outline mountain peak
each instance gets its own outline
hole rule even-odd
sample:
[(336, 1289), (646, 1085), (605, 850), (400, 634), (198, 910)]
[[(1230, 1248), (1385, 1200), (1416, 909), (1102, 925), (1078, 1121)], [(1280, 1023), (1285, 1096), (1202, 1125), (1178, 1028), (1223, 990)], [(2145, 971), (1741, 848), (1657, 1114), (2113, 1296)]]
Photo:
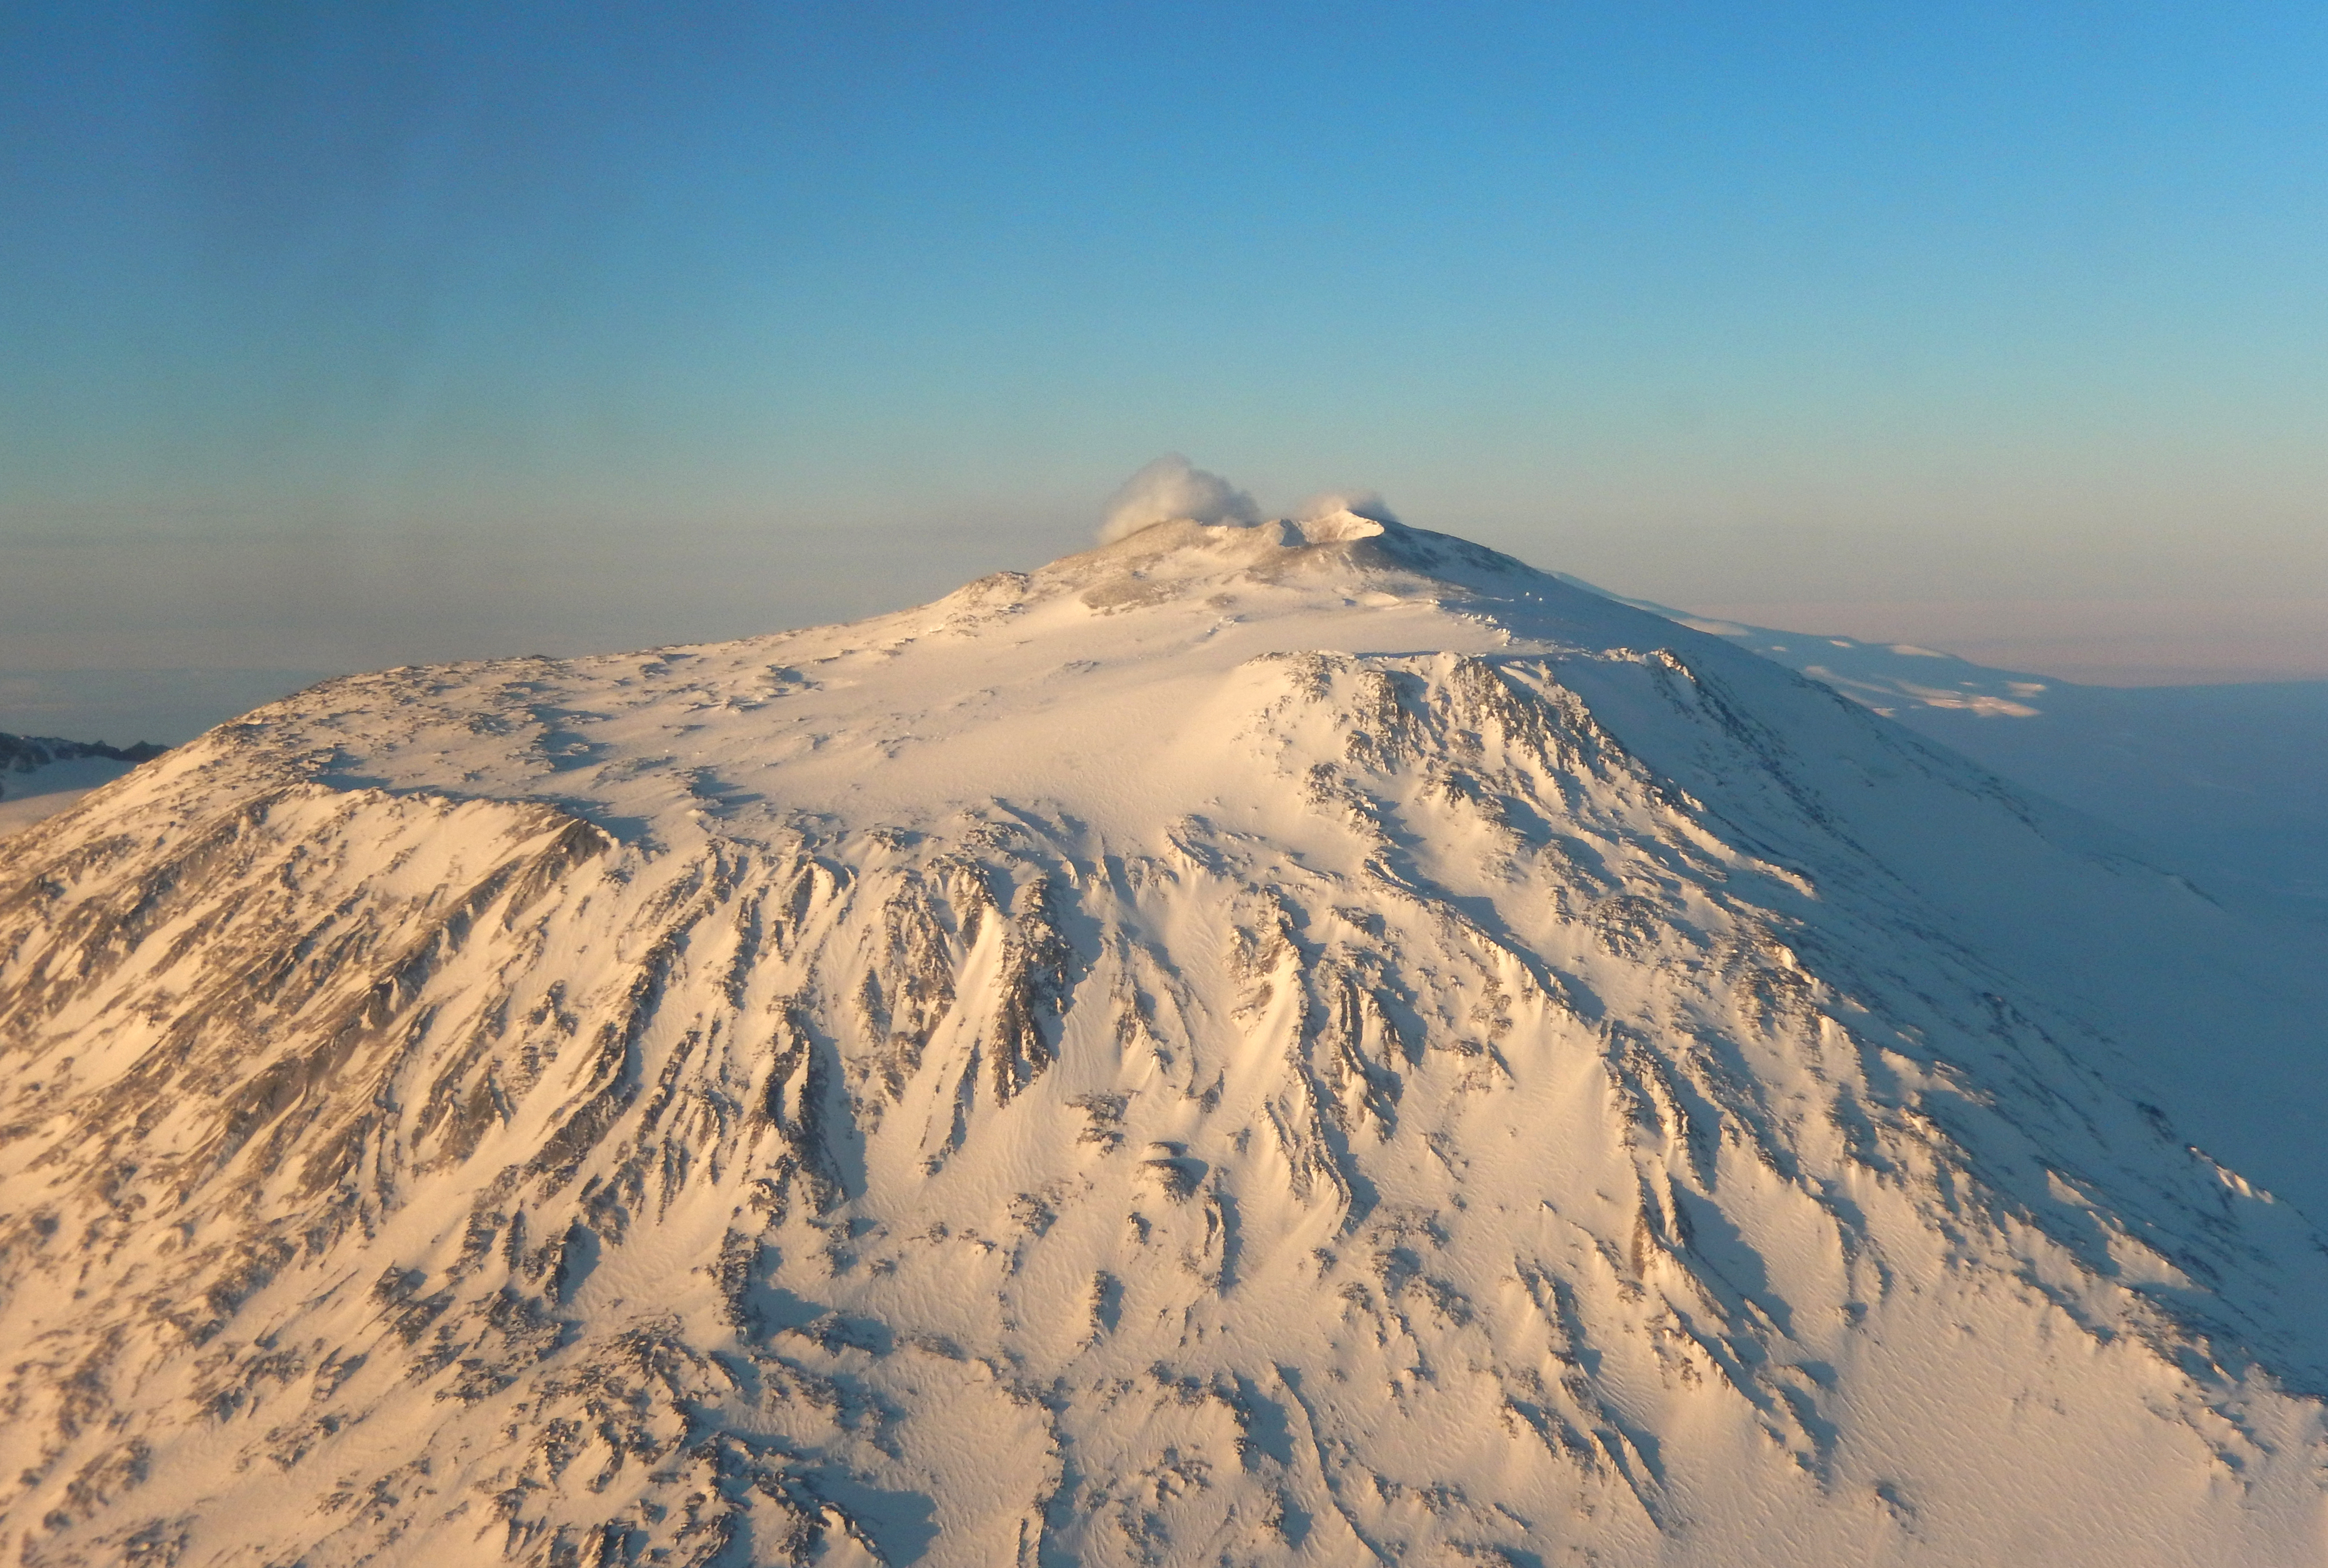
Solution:
[(0, 1339), (19, 1347), (1, 1440), (0, 1532), (27, 1560), (679, 1562), (1291, 1563), (1405, 1560), (1629, 1563), (2011, 1561), (2042, 1526), (2055, 1561), (2296, 1561), (2315, 1546), (2328, 1265), (2305, 1219), (2180, 1136), (2137, 1069), (2144, 1044), (2190, 1054), (2171, 997), (2206, 997), (2219, 1050), (2289, 1047), (2249, 1006), (2269, 980), (2219, 962), (2220, 912), (1957, 759), (1752, 656), (1453, 538), (1347, 510), (1247, 526), (1176, 522), (873, 621), (695, 648), (390, 671), (327, 684), (225, 726), (0, 850)]
[(1289, 583), (1369, 575), (1423, 576), (1453, 571), (1461, 582), (1483, 574), (1541, 576), (1516, 561), (1463, 540), (1338, 508), (1302, 518), (1276, 518), (1254, 524), (1172, 521), (1159, 523), (1094, 550), (1064, 558), (1037, 574), (1075, 578), (1201, 581), (1216, 575)]

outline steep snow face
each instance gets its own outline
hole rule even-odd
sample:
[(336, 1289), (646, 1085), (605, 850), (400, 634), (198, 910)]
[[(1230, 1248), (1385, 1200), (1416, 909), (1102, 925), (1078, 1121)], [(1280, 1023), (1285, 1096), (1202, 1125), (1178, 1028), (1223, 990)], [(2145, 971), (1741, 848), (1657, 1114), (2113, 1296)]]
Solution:
[[(398, 670), (318, 687), (176, 751), (0, 849), (1, 1550), (26, 1561), (1047, 1563), (2314, 1562), (2320, 1549), (2328, 1267), (2303, 1215), (2185, 1140), (2154, 1084), (2179, 1061), (2282, 1049), (2220, 910), (1975, 770), (1785, 670), (1458, 541), (1346, 514), (1302, 525), (1175, 526), (860, 625), (614, 658)], [(2196, 974), (2219, 1010), (2159, 1011)]]

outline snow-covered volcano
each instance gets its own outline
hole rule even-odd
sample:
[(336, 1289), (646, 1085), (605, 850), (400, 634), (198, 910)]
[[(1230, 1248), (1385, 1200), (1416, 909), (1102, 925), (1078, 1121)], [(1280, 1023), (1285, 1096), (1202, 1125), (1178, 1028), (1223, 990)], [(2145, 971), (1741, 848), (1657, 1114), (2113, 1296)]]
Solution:
[(2173, 1087), (2286, 1057), (2317, 1024), (2222, 912), (2086, 825), (1753, 655), (1453, 539), (1343, 513), (1306, 524), (1176, 525), (861, 624), (617, 658), (407, 669), (331, 683), (210, 733), (0, 847), (0, 1553), (29, 1563), (2307, 1563), (2321, 1556), (2328, 1263), (2303, 1215), (2238, 1174), (2237, 1116)]

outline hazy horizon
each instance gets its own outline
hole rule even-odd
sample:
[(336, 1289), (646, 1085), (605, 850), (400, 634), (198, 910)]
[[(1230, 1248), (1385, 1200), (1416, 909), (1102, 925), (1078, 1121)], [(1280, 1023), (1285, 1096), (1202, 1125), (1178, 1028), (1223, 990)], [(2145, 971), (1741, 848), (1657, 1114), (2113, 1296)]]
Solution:
[(1107, 493), (1159, 451), (1182, 450), (1278, 509), (1328, 485), (1378, 487), (1405, 517), (1634, 595), (1787, 629), (1928, 643), (1990, 664), (2107, 683), (2328, 677), (2328, 311), (2315, 285), (2328, 254), (2328, 112), (2311, 80), (2328, 19), (2288, 5), (2109, 14), (2059, 5), (1902, 14), (1808, 5), (1594, 15), (1498, 7), (1176, 10), (702, 5), (489, 14), (437, 4), (310, 9), (181, 4), (0, 11), (0, 190), (13, 216), (0, 249), (0, 671), (326, 669), (714, 639), (893, 609), (1088, 542)]

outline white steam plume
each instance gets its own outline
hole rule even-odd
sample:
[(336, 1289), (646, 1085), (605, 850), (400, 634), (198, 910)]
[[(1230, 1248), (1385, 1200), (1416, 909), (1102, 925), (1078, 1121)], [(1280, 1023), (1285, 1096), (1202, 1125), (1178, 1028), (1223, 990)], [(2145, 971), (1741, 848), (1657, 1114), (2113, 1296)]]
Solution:
[(1253, 499), (1219, 475), (1194, 467), (1187, 457), (1172, 453), (1151, 462), (1134, 474), (1109, 500), (1098, 537), (1102, 544), (1113, 543), (1154, 524), (1172, 520), (1193, 520), (1200, 523), (1253, 525), (1262, 520)]
[(1387, 524), (1398, 524), (1400, 520), (1377, 491), (1370, 490), (1336, 490), (1322, 492), (1307, 499), (1296, 512), (1297, 521), (1310, 521), (1345, 511), (1364, 518)]

